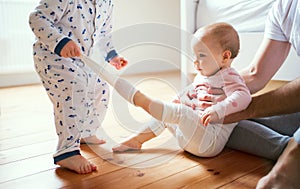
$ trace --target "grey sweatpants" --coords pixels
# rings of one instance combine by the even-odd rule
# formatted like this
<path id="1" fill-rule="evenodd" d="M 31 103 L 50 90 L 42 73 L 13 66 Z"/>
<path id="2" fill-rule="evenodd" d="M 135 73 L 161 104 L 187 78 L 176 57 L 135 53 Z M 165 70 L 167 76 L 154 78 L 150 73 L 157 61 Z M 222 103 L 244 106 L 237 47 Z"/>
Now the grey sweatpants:
<path id="1" fill-rule="evenodd" d="M 294 137 L 295 141 L 300 144 L 300 112 L 297 113 L 263 118 L 261 118 L 241 121 L 234 129 L 228 141 L 226 146 L 231 148 L 263 157 L 273 160 L 277 160 L 283 151 L 291 137 Z"/>

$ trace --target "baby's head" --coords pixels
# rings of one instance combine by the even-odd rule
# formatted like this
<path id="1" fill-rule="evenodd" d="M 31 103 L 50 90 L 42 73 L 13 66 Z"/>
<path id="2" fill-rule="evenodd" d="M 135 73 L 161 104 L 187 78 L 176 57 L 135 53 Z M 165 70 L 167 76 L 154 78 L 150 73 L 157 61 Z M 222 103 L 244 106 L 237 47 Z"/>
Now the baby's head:
<path id="1" fill-rule="evenodd" d="M 209 25 L 202 28 L 195 33 L 196 42 L 194 43 L 193 48 L 197 59 L 194 63 L 197 70 L 204 75 L 208 76 L 214 74 L 221 69 L 226 67 L 230 67 L 232 61 L 237 55 L 239 51 L 240 46 L 238 33 L 230 24 L 224 23 L 215 23 L 210 25 Z"/>

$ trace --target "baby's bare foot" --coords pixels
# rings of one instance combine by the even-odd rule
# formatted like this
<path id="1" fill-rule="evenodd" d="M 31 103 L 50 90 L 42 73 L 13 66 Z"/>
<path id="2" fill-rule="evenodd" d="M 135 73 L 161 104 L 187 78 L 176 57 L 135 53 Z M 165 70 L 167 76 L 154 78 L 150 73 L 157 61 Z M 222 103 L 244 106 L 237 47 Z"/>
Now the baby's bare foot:
<path id="1" fill-rule="evenodd" d="M 138 134 L 131 137 L 127 140 L 126 140 L 120 144 L 112 148 L 113 152 L 122 152 L 132 150 L 140 150 L 142 146 L 143 143 L 155 137 L 156 137 L 152 131 L 148 128 L 146 128 L 146 129 L 142 131 Z"/>
<path id="2" fill-rule="evenodd" d="M 82 144 L 102 144 L 106 143 L 106 141 L 102 139 L 97 138 L 95 135 L 94 136 L 86 137 L 87 138 L 82 138 L 80 142 Z"/>
<path id="3" fill-rule="evenodd" d="M 113 152 L 122 152 L 134 150 L 140 150 L 142 146 L 142 143 L 139 141 L 134 137 L 112 148 Z"/>
<path id="4" fill-rule="evenodd" d="M 66 168 L 76 172 L 77 173 L 81 174 L 85 174 L 90 173 L 97 170 L 97 167 L 82 156 L 80 155 L 76 155 L 62 160 L 56 163 L 58 165 L 64 168 Z"/>

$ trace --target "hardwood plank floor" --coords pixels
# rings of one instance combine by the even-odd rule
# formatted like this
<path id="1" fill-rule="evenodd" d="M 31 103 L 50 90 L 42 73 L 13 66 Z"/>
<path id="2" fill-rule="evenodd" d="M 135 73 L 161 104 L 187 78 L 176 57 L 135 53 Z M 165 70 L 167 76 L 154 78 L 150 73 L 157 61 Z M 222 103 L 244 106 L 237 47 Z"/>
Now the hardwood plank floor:
<path id="1" fill-rule="evenodd" d="M 272 161 L 261 158 L 226 148 L 222 153 L 213 158 L 200 158 L 185 152 L 178 147 L 175 140 L 168 131 L 164 131 L 162 135 L 144 144 L 143 149 L 137 152 L 119 153 L 112 153 L 111 148 L 116 144 L 131 134 L 150 118 L 144 111 L 131 105 L 127 106 L 130 113 L 135 119 L 124 119 L 119 114 L 118 106 L 123 99 L 113 97 L 108 112 L 101 129 L 97 132 L 98 136 L 104 138 L 108 143 L 101 145 L 82 145 L 82 154 L 91 161 L 98 166 L 98 171 L 85 175 L 79 175 L 54 165 L 52 157 L 57 141 L 51 104 L 42 86 L 36 85 L 24 86 L 0 89 L 0 188 L 89 188 L 200 188 L 255 188 L 256 182 L 272 168 Z M 137 83 L 138 87 L 150 95 L 165 100 L 170 100 L 176 92 L 176 84 L 180 84 L 179 73 L 163 73 L 165 74 L 144 76 L 140 75 L 126 77 L 133 83 Z M 112 89 L 112 96 L 116 95 Z"/>

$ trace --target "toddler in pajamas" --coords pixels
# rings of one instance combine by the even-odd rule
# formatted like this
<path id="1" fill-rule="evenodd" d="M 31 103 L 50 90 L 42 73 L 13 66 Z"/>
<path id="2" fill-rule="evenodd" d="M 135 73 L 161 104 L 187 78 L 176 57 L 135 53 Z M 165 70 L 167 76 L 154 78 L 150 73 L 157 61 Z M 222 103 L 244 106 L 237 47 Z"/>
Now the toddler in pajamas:
<path id="1" fill-rule="evenodd" d="M 183 90 L 172 103 L 163 102 L 158 100 L 154 100 L 136 90 L 132 85 L 122 78 L 114 78 L 104 69 L 96 66 L 83 57 L 84 61 L 101 75 L 106 78 L 108 82 L 112 83 L 117 91 L 127 100 L 133 104 L 142 108 L 155 118 L 145 125 L 145 128 L 140 132 L 119 145 L 113 148 L 113 151 L 123 151 L 141 148 L 143 143 L 159 135 L 166 127 L 174 134 L 181 148 L 195 155 L 203 157 L 211 157 L 216 155 L 222 151 L 232 131 L 237 123 L 227 124 L 222 124 L 222 120 L 226 115 L 243 110 L 248 106 L 251 100 L 250 92 L 244 82 L 242 78 L 231 66 L 233 59 L 237 56 L 239 49 L 239 37 L 237 32 L 231 25 L 224 23 L 217 23 L 204 27 L 195 34 L 195 40 L 193 47 L 196 58 L 194 65 L 198 73 L 193 82 L 187 89 Z M 219 102 L 213 102 L 213 106 L 207 107 L 201 103 L 210 90 L 217 90 L 224 91 L 226 98 L 215 97 Z"/>
<path id="2" fill-rule="evenodd" d="M 96 170 L 96 166 L 89 162 L 80 155 L 80 143 L 87 143 L 100 144 L 106 142 L 96 137 L 95 133 L 101 124 L 105 116 L 109 98 L 109 88 L 105 80 L 97 75 L 78 58 L 82 54 L 89 56 L 92 52 L 92 47 L 98 45 L 101 55 L 112 65 L 119 69 L 126 65 L 127 61 L 118 55 L 111 42 L 111 35 L 112 27 L 111 23 L 113 7 L 112 0 L 41 0 L 39 4 L 30 15 L 29 22 L 30 26 L 36 37 L 36 41 L 33 46 L 35 68 L 40 77 L 50 99 L 53 104 L 56 130 L 59 140 L 56 153 L 54 155 L 54 163 L 74 171 L 81 174 L 88 173 Z"/>

